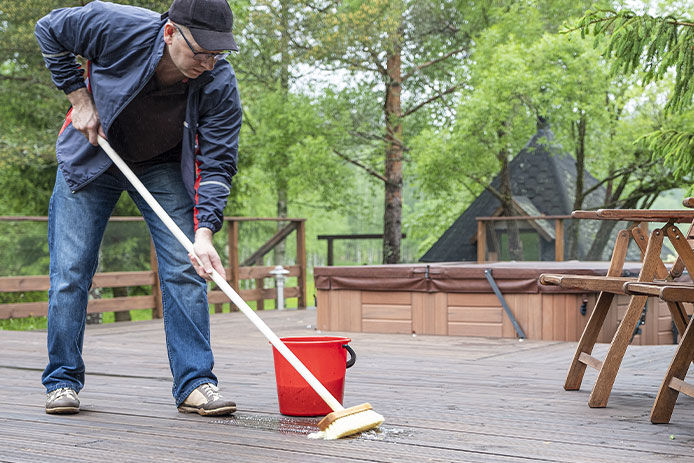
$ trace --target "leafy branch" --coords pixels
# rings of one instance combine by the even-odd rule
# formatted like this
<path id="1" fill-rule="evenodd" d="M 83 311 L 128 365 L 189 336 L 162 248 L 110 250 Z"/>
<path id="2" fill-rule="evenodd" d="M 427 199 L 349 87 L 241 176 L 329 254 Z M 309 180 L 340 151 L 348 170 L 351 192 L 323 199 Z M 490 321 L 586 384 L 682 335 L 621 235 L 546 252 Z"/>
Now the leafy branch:
<path id="1" fill-rule="evenodd" d="M 461 84 L 456 84 L 444 90 L 417 104 L 413 107 L 403 112 L 402 116 L 403 118 L 415 112 L 430 103 L 437 100 L 442 98 L 447 95 L 456 91 L 463 86 Z"/>
<path id="2" fill-rule="evenodd" d="M 348 162 L 364 170 L 372 176 L 378 179 L 387 184 L 389 183 L 388 179 L 384 176 L 365 164 L 360 161 L 353 159 L 346 155 L 340 152 L 333 148 L 333 153 Z"/>
<path id="3" fill-rule="evenodd" d="M 627 75 L 641 71 L 643 85 L 663 79 L 670 70 L 674 68 L 675 76 L 674 88 L 664 108 L 666 113 L 683 113 L 691 106 L 694 99 L 694 86 L 690 83 L 694 75 L 694 21 L 686 19 L 679 19 L 673 16 L 655 17 L 646 14 L 638 15 L 632 11 L 597 10 L 588 11 L 573 30 L 580 30 L 582 37 L 591 33 L 596 37 L 595 48 L 600 44 L 599 36 L 607 36 L 608 40 L 604 55 L 613 59 L 613 72 Z M 690 173 L 694 167 L 694 133 L 670 129 L 661 129 L 641 137 L 640 141 L 644 141 L 653 152 L 654 159 L 663 159 L 675 167 L 674 176 L 681 178 Z"/>
<path id="4" fill-rule="evenodd" d="M 694 168 L 694 132 L 682 132 L 671 129 L 661 129 L 644 136 L 639 139 L 639 141 L 645 141 L 654 152 L 654 157 L 658 157 L 675 166 L 675 175 L 679 177 L 690 174 Z"/>
<path id="5" fill-rule="evenodd" d="M 665 107 L 666 111 L 680 112 L 691 105 L 694 94 L 694 87 L 690 83 L 694 70 L 694 22 L 689 20 L 681 20 L 672 16 L 658 17 L 647 15 L 638 15 L 632 11 L 597 10 L 588 11 L 573 30 L 580 30 L 582 37 L 591 33 L 596 37 L 596 48 L 599 43 L 598 37 L 603 35 L 609 37 L 604 56 L 613 57 L 613 72 L 627 75 L 639 71 L 643 72 L 643 85 L 662 79 L 670 68 L 674 68 L 676 74 L 673 92 Z"/>

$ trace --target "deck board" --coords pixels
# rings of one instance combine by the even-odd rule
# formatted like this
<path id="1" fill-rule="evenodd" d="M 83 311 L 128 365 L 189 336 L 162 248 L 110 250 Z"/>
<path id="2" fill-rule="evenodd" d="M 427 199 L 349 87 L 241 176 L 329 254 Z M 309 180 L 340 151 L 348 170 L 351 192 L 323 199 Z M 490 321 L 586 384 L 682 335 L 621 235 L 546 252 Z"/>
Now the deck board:
<path id="1" fill-rule="evenodd" d="M 237 401 L 240 410 L 232 417 L 209 418 L 177 413 L 170 395 L 170 378 L 161 320 L 89 326 L 85 339 L 86 387 L 80 394 L 82 413 L 74 416 L 50 416 L 43 413 L 44 395 L 39 379 L 45 363 L 45 332 L 0 332 L 0 462 L 87 461 L 196 461 L 225 460 L 257 462 L 521 462 L 536 461 L 573 462 L 694 461 L 694 400 L 681 395 L 670 425 L 653 425 L 648 421 L 649 410 L 675 346 L 630 346 L 606 409 L 590 409 L 587 405 L 589 389 L 567 393 L 561 386 L 575 343 L 392 334 L 340 333 L 352 338 L 358 362 L 347 374 L 345 401 L 347 406 L 369 401 L 387 420 L 381 431 L 332 442 L 310 440 L 305 435 L 313 430 L 318 418 L 283 417 L 278 412 L 271 347 L 240 313 L 212 315 L 212 339 L 216 362 L 215 369 L 223 392 Z M 261 312 L 261 316 L 281 336 L 316 335 L 316 311 Z M 601 358 L 607 345 L 597 345 L 594 354 Z M 596 372 L 587 371 L 585 384 L 592 384 Z"/>

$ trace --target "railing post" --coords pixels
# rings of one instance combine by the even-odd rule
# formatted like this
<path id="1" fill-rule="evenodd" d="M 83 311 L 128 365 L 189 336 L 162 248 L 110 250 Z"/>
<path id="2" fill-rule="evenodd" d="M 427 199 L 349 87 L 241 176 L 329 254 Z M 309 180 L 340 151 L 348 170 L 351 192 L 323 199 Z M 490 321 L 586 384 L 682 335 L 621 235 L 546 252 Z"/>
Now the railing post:
<path id="1" fill-rule="evenodd" d="M 333 239 L 328 237 L 327 242 L 327 266 L 333 266 L 334 264 L 333 243 Z"/>
<path id="2" fill-rule="evenodd" d="M 239 293 L 239 263 L 238 240 L 238 221 L 232 219 L 228 222 L 229 226 L 228 231 L 229 261 L 229 265 L 230 285 Z M 230 303 L 230 311 L 236 311 L 238 310 L 233 303 Z"/>
<path id="3" fill-rule="evenodd" d="M 564 223 L 563 219 L 555 219 L 555 261 L 564 261 Z"/>
<path id="4" fill-rule="evenodd" d="M 235 220 L 231 220 L 229 223 L 229 275 L 231 275 L 231 280 L 229 283 L 237 292 L 239 289 L 239 223 Z"/>
<path id="5" fill-rule="evenodd" d="M 223 303 L 214 303 L 213 306 L 214 309 L 214 313 L 223 313 Z M 215 286 L 216 288 L 216 285 Z"/>
<path id="6" fill-rule="evenodd" d="M 259 311 L 264 310 L 264 301 L 262 293 L 264 288 L 264 278 L 256 278 L 255 281 L 256 285 L 256 289 L 259 290 L 259 294 L 260 294 L 256 300 L 256 309 Z M 263 257 L 258 257 L 254 265 L 263 265 Z"/>
<path id="7" fill-rule="evenodd" d="M 478 219 L 477 244 L 477 263 L 484 263 L 486 260 L 486 223 L 482 220 Z"/>
<path id="8" fill-rule="evenodd" d="M 158 266 L 156 253 L 153 241 L 150 238 L 150 259 L 151 269 L 153 273 L 152 296 L 153 294 L 155 306 L 152 311 L 152 318 L 163 318 L 163 306 L 161 294 L 160 283 L 158 272 Z"/>
<path id="9" fill-rule="evenodd" d="M 306 308 L 306 277 L 307 273 L 305 233 L 305 221 L 301 220 L 298 223 L 296 234 L 297 243 L 296 247 L 297 251 L 297 263 L 300 269 L 300 273 L 298 279 L 299 294 L 297 308 Z"/>

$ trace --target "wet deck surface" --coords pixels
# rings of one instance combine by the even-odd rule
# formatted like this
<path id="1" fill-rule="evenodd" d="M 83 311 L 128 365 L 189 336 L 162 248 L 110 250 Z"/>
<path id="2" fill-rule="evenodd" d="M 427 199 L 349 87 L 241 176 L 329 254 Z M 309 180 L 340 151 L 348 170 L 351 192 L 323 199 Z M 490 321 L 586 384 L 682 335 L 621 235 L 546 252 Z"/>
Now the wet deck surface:
<path id="1" fill-rule="evenodd" d="M 346 406 L 369 402 L 388 420 L 379 431 L 337 441 L 319 441 L 306 438 L 319 419 L 285 417 L 278 412 L 271 347 L 240 313 L 213 315 L 212 334 L 216 360 L 215 370 L 225 396 L 236 400 L 240 409 L 233 417 L 209 418 L 178 413 L 170 396 L 170 378 L 161 320 L 88 327 L 85 344 L 86 386 L 80 394 L 82 413 L 72 416 L 49 416 L 44 413 L 44 393 L 39 379 L 45 363 L 45 332 L 0 332 L 0 462 L 118 461 L 175 461 L 322 462 L 345 461 L 386 462 L 507 462 L 534 461 L 575 462 L 694 461 L 694 399 L 681 395 L 670 425 L 651 425 L 647 415 L 675 346 L 630 346 L 606 409 L 589 409 L 586 401 L 596 373 L 588 370 L 582 391 L 566 393 L 561 386 L 575 344 L 499 339 L 347 333 L 358 356 L 356 365 L 348 371 L 345 398 Z M 261 316 L 281 336 L 315 335 L 315 311 L 262 312 Z M 606 346 L 600 344 L 595 355 L 602 356 Z"/>

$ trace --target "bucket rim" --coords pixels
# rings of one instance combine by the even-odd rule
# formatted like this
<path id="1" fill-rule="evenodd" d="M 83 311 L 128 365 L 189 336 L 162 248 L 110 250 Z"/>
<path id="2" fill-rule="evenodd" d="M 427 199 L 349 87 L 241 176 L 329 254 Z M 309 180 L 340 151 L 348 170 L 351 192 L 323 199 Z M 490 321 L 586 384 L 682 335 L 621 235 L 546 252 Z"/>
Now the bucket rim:
<path id="1" fill-rule="evenodd" d="M 339 336 L 297 336 L 293 337 L 283 337 L 279 339 L 284 343 L 311 344 L 332 343 L 336 342 L 345 343 L 350 343 L 351 339 L 347 337 Z"/>

